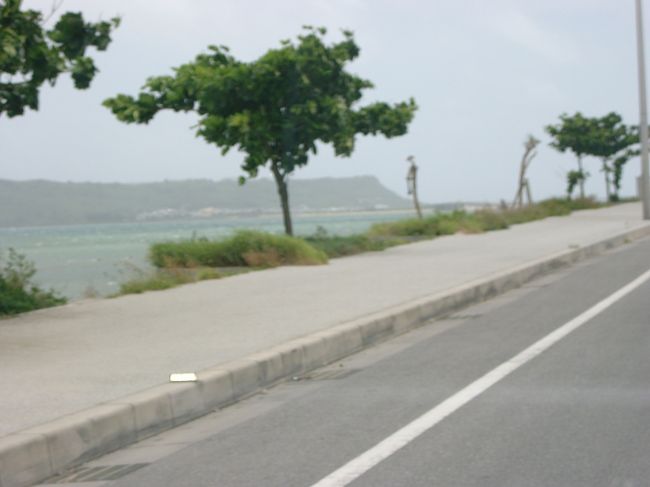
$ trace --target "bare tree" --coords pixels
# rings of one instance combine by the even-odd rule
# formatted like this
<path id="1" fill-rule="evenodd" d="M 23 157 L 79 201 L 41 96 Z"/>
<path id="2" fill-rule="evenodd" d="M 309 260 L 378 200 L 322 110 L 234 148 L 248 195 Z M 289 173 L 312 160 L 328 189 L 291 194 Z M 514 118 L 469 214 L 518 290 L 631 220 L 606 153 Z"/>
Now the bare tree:
<path id="1" fill-rule="evenodd" d="M 407 190 L 408 194 L 413 196 L 414 205 L 419 219 L 422 219 L 422 214 L 417 194 L 417 170 L 418 168 L 415 162 L 414 156 L 408 156 L 406 161 L 410 163 L 410 166 L 406 176 L 407 183 Z"/>
<path id="2" fill-rule="evenodd" d="M 533 136 L 529 135 L 524 145 L 525 151 L 520 164 L 518 187 L 512 206 L 512 208 L 521 207 L 524 205 L 524 192 L 527 200 L 527 204 L 531 204 L 532 200 L 529 182 L 526 176 L 526 172 L 531 163 L 533 158 L 537 155 L 536 147 L 539 145 L 540 141 Z"/>

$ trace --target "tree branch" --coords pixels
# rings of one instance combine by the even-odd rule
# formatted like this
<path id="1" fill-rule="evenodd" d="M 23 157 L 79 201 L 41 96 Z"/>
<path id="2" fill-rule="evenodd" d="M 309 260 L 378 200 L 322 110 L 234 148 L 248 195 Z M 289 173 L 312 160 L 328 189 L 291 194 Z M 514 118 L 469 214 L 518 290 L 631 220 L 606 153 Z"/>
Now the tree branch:
<path id="1" fill-rule="evenodd" d="M 57 3 L 57 0 L 53 0 L 50 11 L 46 17 L 42 20 L 41 25 L 44 26 L 54 15 L 60 8 L 64 2 L 64 0 L 59 0 Z"/>

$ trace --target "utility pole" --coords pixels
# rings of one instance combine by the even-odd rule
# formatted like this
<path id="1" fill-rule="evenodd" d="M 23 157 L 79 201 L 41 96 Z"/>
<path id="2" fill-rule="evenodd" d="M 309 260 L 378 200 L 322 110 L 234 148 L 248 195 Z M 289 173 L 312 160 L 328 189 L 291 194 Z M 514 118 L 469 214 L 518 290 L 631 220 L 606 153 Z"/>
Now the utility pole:
<path id="1" fill-rule="evenodd" d="M 638 72 L 639 86 L 640 124 L 641 162 L 641 173 L 640 196 L 642 200 L 643 208 L 643 218 L 650 221 L 650 176 L 648 154 L 648 131 L 645 68 L 642 7 L 641 0 L 636 0 L 636 23 L 637 45 Z"/>

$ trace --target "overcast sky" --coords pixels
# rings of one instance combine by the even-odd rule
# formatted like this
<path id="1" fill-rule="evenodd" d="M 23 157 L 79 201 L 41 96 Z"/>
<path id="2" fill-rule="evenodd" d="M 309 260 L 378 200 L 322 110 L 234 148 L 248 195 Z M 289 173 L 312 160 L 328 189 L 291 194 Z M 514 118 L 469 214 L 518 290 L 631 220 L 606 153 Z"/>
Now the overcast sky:
<path id="1" fill-rule="evenodd" d="M 407 135 L 393 139 L 359 137 L 352 158 L 335 158 L 331 149 L 325 148 L 293 177 L 304 178 L 376 175 L 386 187 L 405 195 L 406 156 L 413 154 L 419 166 L 421 198 L 428 202 L 512 199 L 516 186 L 516 177 L 526 135 L 530 133 L 543 140 L 529 177 L 534 198 L 563 194 L 566 171 L 576 166 L 573 157 L 550 149 L 543 127 L 556 121 L 561 113 L 580 111 L 591 117 L 619 111 L 627 123 L 638 123 L 633 0 L 91 0 L 65 0 L 60 11 L 82 11 L 90 21 L 122 15 L 122 21 L 107 52 L 93 54 L 101 71 L 88 91 L 74 91 L 67 76 L 42 91 L 39 110 L 14 119 L 0 118 L 0 178 L 21 180 L 38 178 L 62 181 L 136 182 L 201 178 L 237 178 L 243 155 L 234 151 L 222 158 L 217 148 L 194 136 L 195 116 L 162 112 L 148 125 L 128 125 L 118 122 L 100 102 L 118 93 L 135 94 L 148 76 L 169 74 L 171 68 L 190 60 L 210 44 L 227 44 L 238 59 L 253 60 L 284 39 L 298 35 L 304 23 L 328 27 L 331 41 L 340 39 L 339 29 L 352 29 L 362 53 L 349 69 L 375 83 L 376 88 L 368 92 L 363 102 L 378 100 L 397 102 L 413 96 L 420 107 Z M 588 193 L 604 195 L 604 184 L 598 161 L 588 159 Z M 622 193 L 632 195 L 640 164 L 636 158 L 627 167 Z M 25 0 L 25 7 L 48 10 L 51 0 Z"/>

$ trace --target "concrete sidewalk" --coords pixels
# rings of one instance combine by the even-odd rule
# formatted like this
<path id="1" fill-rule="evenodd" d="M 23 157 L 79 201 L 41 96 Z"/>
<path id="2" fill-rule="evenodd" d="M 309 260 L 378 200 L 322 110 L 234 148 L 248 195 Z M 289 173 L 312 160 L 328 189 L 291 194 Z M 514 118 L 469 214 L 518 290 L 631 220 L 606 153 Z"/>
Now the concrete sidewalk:
<path id="1" fill-rule="evenodd" d="M 35 312 L 0 322 L 0 437 L 105 402 L 167 382 L 170 373 L 201 370 L 384 310 L 410 302 L 575 248 L 585 247 L 626 231 L 650 227 L 641 217 L 641 205 L 634 203 L 605 209 L 577 212 L 572 215 L 516 226 L 508 230 L 476 235 L 456 235 L 332 261 L 328 266 L 281 268 L 189 285 L 170 290 L 114 299 L 80 301 L 58 308 Z"/>

